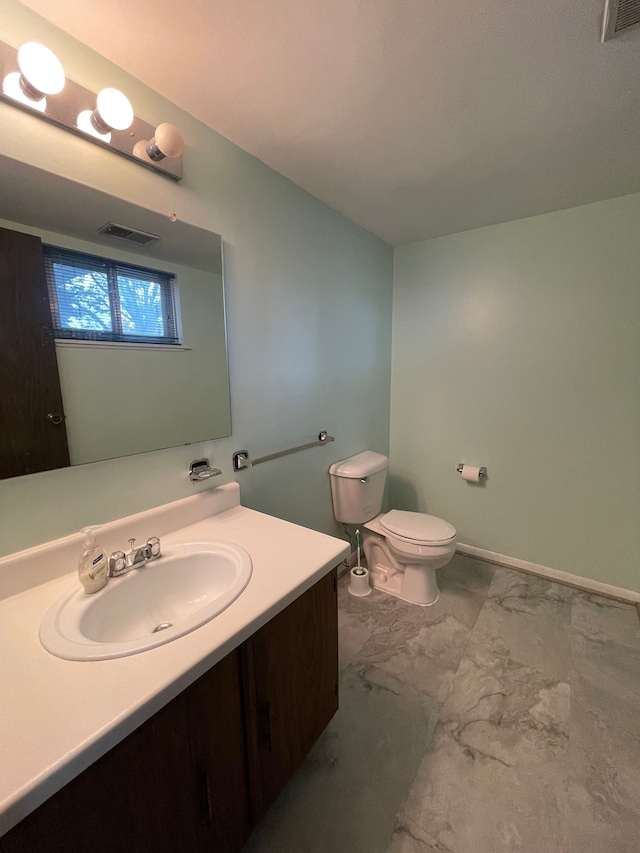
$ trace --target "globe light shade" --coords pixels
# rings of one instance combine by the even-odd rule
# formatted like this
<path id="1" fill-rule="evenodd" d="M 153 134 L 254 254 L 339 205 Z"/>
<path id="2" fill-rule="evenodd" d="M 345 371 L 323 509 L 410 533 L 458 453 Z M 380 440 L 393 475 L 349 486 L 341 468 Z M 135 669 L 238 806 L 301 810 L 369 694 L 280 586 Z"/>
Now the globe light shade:
<path id="1" fill-rule="evenodd" d="M 100 91 L 97 97 L 97 108 L 93 114 L 93 124 L 99 132 L 104 133 L 110 130 L 127 130 L 133 122 L 134 116 L 133 108 L 127 97 L 121 92 L 114 88 L 105 88 Z"/>
<path id="2" fill-rule="evenodd" d="M 38 42 L 27 42 L 18 49 L 18 63 L 21 74 L 20 83 L 26 96 L 32 100 L 39 101 L 46 95 L 54 95 L 61 92 L 65 84 L 65 74 L 61 63 L 52 51 Z"/>
<path id="3" fill-rule="evenodd" d="M 167 157 L 172 158 L 179 157 L 182 153 L 184 149 L 184 140 L 182 135 L 178 128 L 174 125 L 169 123 L 161 123 L 156 129 L 154 138 L 147 144 L 146 153 L 150 159 L 157 162 Z"/>

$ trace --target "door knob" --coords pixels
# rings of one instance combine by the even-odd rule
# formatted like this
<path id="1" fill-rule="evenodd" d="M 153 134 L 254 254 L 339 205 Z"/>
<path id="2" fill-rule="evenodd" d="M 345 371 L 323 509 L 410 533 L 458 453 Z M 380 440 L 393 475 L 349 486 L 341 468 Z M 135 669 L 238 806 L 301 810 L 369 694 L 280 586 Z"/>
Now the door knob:
<path id="1" fill-rule="evenodd" d="M 47 418 L 53 425 L 60 425 L 63 421 L 63 415 L 57 412 L 48 413 Z"/>

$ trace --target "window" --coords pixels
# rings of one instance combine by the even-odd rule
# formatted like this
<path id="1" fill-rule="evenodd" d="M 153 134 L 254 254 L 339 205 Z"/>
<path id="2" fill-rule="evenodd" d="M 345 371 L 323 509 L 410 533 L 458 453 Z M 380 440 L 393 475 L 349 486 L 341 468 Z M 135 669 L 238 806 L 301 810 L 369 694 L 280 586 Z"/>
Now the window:
<path id="1" fill-rule="evenodd" d="M 130 265 L 108 259 L 44 245 L 45 266 L 55 338 L 134 343 L 180 345 L 181 341 L 177 314 L 174 276 L 168 273 Z"/>

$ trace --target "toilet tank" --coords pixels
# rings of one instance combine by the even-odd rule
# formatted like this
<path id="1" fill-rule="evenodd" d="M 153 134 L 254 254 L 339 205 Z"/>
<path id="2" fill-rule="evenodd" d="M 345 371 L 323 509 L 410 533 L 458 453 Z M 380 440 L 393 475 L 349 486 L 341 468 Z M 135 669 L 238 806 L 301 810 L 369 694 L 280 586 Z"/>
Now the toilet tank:
<path id="1" fill-rule="evenodd" d="M 378 515 L 381 510 L 385 483 L 388 470 L 389 461 L 386 456 L 372 451 L 364 451 L 332 465 L 329 470 L 334 514 L 336 520 L 344 523 L 363 524 Z"/>

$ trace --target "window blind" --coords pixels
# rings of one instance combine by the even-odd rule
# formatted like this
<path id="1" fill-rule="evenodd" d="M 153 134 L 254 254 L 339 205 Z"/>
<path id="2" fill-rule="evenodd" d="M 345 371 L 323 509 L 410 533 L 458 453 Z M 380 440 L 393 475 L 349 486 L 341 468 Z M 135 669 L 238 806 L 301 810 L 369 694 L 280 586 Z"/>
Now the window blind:
<path id="1" fill-rule="evenodd" d="M 55 337 L 66 339 L 177 345 L 181 344 L 175 289 L 175 277 L 168 273 L 123 263 L 100 257 L 50 246 L 44 246 L 45 268 Z"/>

